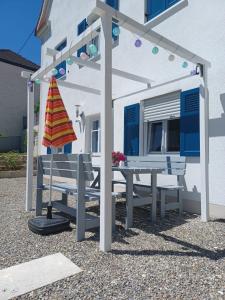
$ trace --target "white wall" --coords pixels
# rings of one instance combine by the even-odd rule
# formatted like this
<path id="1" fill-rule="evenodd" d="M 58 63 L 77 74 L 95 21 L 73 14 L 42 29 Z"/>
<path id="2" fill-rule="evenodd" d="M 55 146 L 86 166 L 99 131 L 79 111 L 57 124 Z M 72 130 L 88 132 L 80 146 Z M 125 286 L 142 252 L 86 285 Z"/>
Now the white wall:
<path id="1" fill-rule="evenodd" d="M 221 0 L 189 0 L 188 6 L 166 20 L 154 29 L 165 36 L 210 61 L 212 65 L 209 71 L 208 85 L 209 89 L 209 102 L 210 118 L 209 122 L 210 148 L 210 203 L 225 205 L 225 187 L 224 183 L 225 173 L 225 91 L 224 80 L 225 76 L 224 55 L 225 50 L 224 41 L 225 31 L 224 22 L 225 2 Z M 143 45 L 140 49 L 133 47 L 136 36 L 122 29 L 119 40 L 119 46 L 113 49 L 113 66 L 154 80 L 156 84 L 188 74 L 194 68 L 191 63 L 186 70 L 181 67 L 183 59 L 176 57 L 175 62 L 168 62 L 169 53 L 160 48 L 160 53 L 156 56 L 152 55 L 151 50 L 154 45 L 143 40 Z M 54 0 L 50 16 L 51 26 L 51 37 L 42 45 L 42 67 L 52 60 L 44 54 L 47 47 L 53 48 L 66 37 L 68 46 L 76 38 L 77 24 L 89 14 L 94 4 L 94 0 L 73 1 L 69 0 Z M 123 114 L 124 106 L 165 93 L 177 90 L 193 88 L 199 86 L 199 78 L 191 78 L 127 98 L 114 101 L 114 149 L 123 151 Z M 99 113 L 100 105 L 100 97 L 64 88 L 60 88 L 63 99 L 71 119 L 75 121 L 75 104 L 82 104 L 86 116 Z M 198 158 L 188 158 L 186 181 L 187 191 L 184 196 L 187 199 L 200 200 L 200 167 Z M 86 68 L 80 68 L 72 64 L 67 75 L 68 81 L 84 84 L 91 87 L 99 88 L 99 77 L 97 72 Z M 120 10 L 141 23 L 144 23 L 144 14 L 145 0 L 120 0 Z M 114 76 L 113 81 L 113 98 L 123 95 L 144 87 L 141 83 L 140 85 Z M 44 120 L 45 101 L 47 96 L 48 85 L 44 84 L 41 90 L 41 97 L 42 101 L 40 119 Z M 82 151 L 81 138 L 78 134 L 78 141 L 73 144 L 73 152 Z M 43 120 L 42 125 L 41 136 L 43 133 Z M 47 151 L 41 147 L 42 152 Z"/>

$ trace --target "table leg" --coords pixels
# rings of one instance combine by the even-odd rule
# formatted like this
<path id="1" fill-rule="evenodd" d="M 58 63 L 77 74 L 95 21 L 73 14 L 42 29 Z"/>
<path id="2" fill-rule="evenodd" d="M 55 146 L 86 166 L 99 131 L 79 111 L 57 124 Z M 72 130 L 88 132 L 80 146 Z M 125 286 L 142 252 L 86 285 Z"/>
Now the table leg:
<path id="1" fill-rule="evenodd" d="M 133 174 L 131 173 L 127 173 L 126 176 L 126 215 L 126 221 L 125 228 L 127 229 L 133 226 Z"/>
<path id="2" fill-rule="evenodd" d="M 91 185 L 91 189 L 92 188 L 100 189 L 100 171 L 97 171 L 97 173 L 98 173 L 96 177 Z"/>
<path id="3" fill-rule="evenodd" d="M 154 171 L 151 175 L 152 194 L 152 222 L 156 222 L 156 217 L 157 201 L 157 175 Z"/>

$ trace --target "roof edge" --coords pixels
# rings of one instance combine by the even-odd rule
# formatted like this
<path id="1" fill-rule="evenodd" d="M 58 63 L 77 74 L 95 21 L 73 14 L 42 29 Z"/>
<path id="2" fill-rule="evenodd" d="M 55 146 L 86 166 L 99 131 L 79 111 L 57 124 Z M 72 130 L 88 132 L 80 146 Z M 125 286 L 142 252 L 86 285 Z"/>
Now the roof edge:
<path id="1" fill-rule="evenodd" d="M 43 0 L 42 6 L 41 9 L 37 23 L 35 29 L 35 36 L 39 37 L 40 33 L 47 24 L 48 18 L 52 4 L 53 0 Z"/>

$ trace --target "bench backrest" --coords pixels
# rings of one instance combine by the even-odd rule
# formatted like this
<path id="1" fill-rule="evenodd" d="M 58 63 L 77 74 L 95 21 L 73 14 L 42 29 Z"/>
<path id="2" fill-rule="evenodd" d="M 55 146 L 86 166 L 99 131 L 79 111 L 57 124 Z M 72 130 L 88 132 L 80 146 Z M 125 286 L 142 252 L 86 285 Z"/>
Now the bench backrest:
<path id="1" fill-rule="evenodd" d="M 161 168 L 163 169 L 163 170 L 162 174 L 173 175 L 181 176 L 185 175 L 186 165 L 186 159 L 187 158 L 178 156 L 172 155 L 151 155 L 147 156 L 128 156 L 127 159 L 128 166 L 137 167 Z"/>
<path id="2" fill-rule="evenodd" d="M 53 176 L 70 178 L 75 179 L 82 179 L 86 181 L 92 181 L 94 178 L 92 165 L 91 158 L 90 154 L 53 154 L 52 174 Z M 39 156 L 38 161 L 38 173 L 42 173 L 44 175 L 50 175 L 51 154 Z"/>

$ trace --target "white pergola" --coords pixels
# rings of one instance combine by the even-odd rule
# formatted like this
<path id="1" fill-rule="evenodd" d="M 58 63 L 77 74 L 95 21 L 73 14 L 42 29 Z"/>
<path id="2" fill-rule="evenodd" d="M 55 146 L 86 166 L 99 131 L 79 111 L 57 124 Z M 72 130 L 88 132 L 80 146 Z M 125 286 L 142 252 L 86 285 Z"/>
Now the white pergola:
<path id="1" fill-rule="evenodd" d="M 62 53 L 55 53 L 54 50 L 49 49 L 49 51 L 54 57 L 53 61 L 46 67 L 42 67 L 35 74 L 30 74 L 23 72 L 22 76 L 33 82 L 37 78 L 43 80 L 44 75 L 48 73 L 58 64 L 65 60 L 96 36 L 100 35 L 101 39 L 100 46 L 100 51 L 101 55 L 100 64 L 90 61 L 84 61 L 75 56 L 72 56 L 75 64 L 81 65 L 95 70 L 101 74 L 101 88 L 99 89 L 66 81 L 62 81 L 58 80 L 58 85 L 101 96 L 101 184 L 100 219 L 100 249 L 103 251 L 111 251 L 112 230 L 111 227 L 112 214 L 111 210 L 112 204 L 111 192 L 112 170 L 112 159 L 111 155 L 113 147 L 113 129 L 112 106 L 112 76 L 114 75 L 145 84 L 146 88 L 136 93 L 189 77 L 190 75 L 172 80 L 163 84 L 153 85 L 153 81 L 149 78 L 145 78 L 125 71 L 113 68 L 112 63 L 112 20 L 117 21 L 119 26 L 164 49 L 192 63 L 201 65 L 203 70 L 201 78 L 200 95 L 200 156 L 201 178 L 201 217 L 203 221 L 208 221 L 209 217 L 209 197 L 208 174 L 208 161 L 209 157 L 208 142 L 208 104 L 207 71 L 211 64 L 206 60 L 150 29 L 118 11 L 112 8 L 99 0 L 96 0 L 96 4 L 88 19 L 95 22 L 85 32 L 82 36 L 78 36 L 69 49 L 65 49 Z M 32 197 L 33 153 L 34 97 L 34 91 L 33 86 L 28 86 L 28 127 L 27 168 L 26 197 L 26 211 L 32 210 Z"/>

